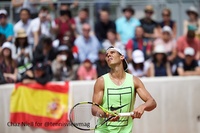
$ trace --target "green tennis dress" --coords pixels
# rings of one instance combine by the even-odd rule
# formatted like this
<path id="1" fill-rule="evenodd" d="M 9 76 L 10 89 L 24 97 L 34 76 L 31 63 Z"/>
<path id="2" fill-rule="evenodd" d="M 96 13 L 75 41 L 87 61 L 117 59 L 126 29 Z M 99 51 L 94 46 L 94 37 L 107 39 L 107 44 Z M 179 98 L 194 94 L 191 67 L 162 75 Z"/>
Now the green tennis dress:
<path id="1" fill-rule="evenodd" d="M 123 84 L 119 86 L 114 83 L 113 82 L 110 78 L 109 74 L 107 74 L 103 75 L 104 81 L 104 93 L 102 105 L 105 108 L 111 111 L 115 111 L 119 113 L 129 112 L 133 111 L 135 100 L 135 92 L 133 80 L 133 76 L 130 74 L 126 73 L 126 76 L 124 81 Z M 132 133 L 133 123 L 132 117 L 119 117 L 121 118 L 117 121 L 113 122 L 109 121 L 97 129 L 96 128 L 95 133 Z M 100 118 L 99 117 L 98 122 L 104 121 L 102 120 L 104 119 Z"/>

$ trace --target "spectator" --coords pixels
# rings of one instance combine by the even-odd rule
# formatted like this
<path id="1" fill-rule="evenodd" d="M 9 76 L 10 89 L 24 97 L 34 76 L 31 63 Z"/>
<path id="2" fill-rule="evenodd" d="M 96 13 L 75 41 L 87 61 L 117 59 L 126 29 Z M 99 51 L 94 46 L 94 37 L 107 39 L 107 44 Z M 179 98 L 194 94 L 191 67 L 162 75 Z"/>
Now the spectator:
<path id="1" fill-rule="evenodd" d="M 56 81 L 60 81 L 71 80 L 75 79 L 75 76 L 77 75 L 74 74 L 75 72 L 72 62 L 73 61 L 73 57 L 72 53 L 69 48 L 65 45 L 62 45 L 58 47 L 58 52 L 56 57 L 57 58 L 53 60 L 52 65 L 51 65 L 54 76 L 54 78 Z"/>
<path id="2" fill-rule="evenodd" d="M 106 50 L 105 49 L 101 49 L 100 51 L 99 49 L 98 58 L 98 59 L 95 63 L 98 77 L 99 77 L 107 73 L 107 71 L 108 73 L 110 69 L 107 64 L 105 60 L 106 54 Z"/>
<path id="3" fill-rule="evenodd" d="M 89 34 L 91 29 L 89 24 L 84 24 L 82 28 L 83 31 L 83 35 L 81 35 L 75 40 L 75 44 L 78 49 L 78 56 L 79 60 L 81 63 L 85 61 L 87 59 L 89 59 L 93 64 L 98 58 L 98 52 L 100 48 L 100 45 L 98 39 L 97 40 L 96 36 L 92 35 Z"/>
<path id="4" fill-rule="evenodd" d="M 181 60 L 178 64 L 176 73 L 175 75 L 185 76 L 200 75 L 200 66 L 198 66 L 198 64 L 196 60 L 194 60 L 194 57 L 193 57 L 195 53 L 194 49 L 190 47 L 186 47 L 188 48 L 185 48 L 184 52 L 185 56 L 185 59 Z"/>
<path id="5" fill-rule="evenodd" d="M 134 38 L 129 40 L 126 46 L 127 54 L 129 63 L 130 61 L 131 63 L 133 59 L 132 58 L 132 52 L 137 49 L 142 50 L 144 54 L 146 60 L 147 59 L 150 57 L 151 53 L 151 43 L 146 39 L 145 39 L 143 35 L 144 35 L 144 31 L 142 27 L 141 26 L 137 26 L 139 27 L 136 27 L 135 36 Z"/>
<path id="6" fill-rule="evenodd" d="M 162 12 L 162 21 L 160 23 L 160 25 L 159 23 L 161 30 L 164 26 L 168 26 L 172 29 L 173 33 L 173 38 L 176 38 L 177 32 L 177 26 L 175 21 L 171 20 L 171 10 L 167 8 L 164 8 Z M 162 34 L 162 31 L 159 33 Z"/>
<path id="7" fill-rule="evenodd" d="M 124 45 L 127 44 L 128 40 L 135 37 L 135 30 L 137 26 L 140 26 L 140 21 L 137 19 L 131 16 L 135 15 L 134 14 L 134 10 L 131 6 L 127 6 L 127 7 L 123 9 L 124 17 L 118 18 L 116 21 L 116 25 L 117 33 L 119 34 L 118 39 L 119 40 L 121 40 Z"/>
<path id="8" fill-rule="evenodd" d="M 51 63 L 56 57 L 56 50 L 52 45 L 52 39 L 48 37 L 45 37 L 41 39 L 41 43 L 37 46 L 35 52 L 34 50 L 33 56 L 34 60 L 33 61 L 34 63 L 39 62 L 43 62 L 47 64 L 51 65 Z"/>
<path id="9" fill-rule="evenodd" d="M 200 39 L 200 24 L 199 13 L 197 9 L 193 6 L 191 6 L 186 12 L 189 18 L 189 19 L 184 21 L 184 35 L 187 34 L 188 29 L 189 30 L 195 30 L 196 37 L 197 35 Z"/>
<path id="10" fill-rule="evenodd" d="M 200 53 L 199 54 L 200 50 L 200 43 L 198 39 L 196 38 L 195 37 L 195 31 L 193 30 L 188 30 L 187 34 L 180 37 L 179 38 L 177 41 L 177 52 L 178 56 L 180 59 L 184 59 L 185 58 L 184 51 L 186 47 L 192 47 L 195 51 L 194 58 L 195 60 L 199 60 L 200 58 L 199 59 Z"/>
<path id="11" fill-rule="evenodd" d="M 33 38 L 31 36 L 31 27 L 30 25 L 32 20 L 30 18 L 30 13 L 29 9 L 23 8 L 22 8 L 20 12 L 20 19 L 14 26 L 15 38 L 17 35 L 18 30 L 24 29 L 26 32 L 27 37 L 28 35 L 28 41 L 31 46 L 33 46 L 34 42 Z"/>
<path id="12" fill-rule="evenodd" d="M 91 21 L 90 23 L 89 16 L 89 12 L 88 8 L 82 8 L 79 12 L 78 14 L 79 15 L 74 18 L 76 26 L 76 35 L 78 36 L 83 34 L 82 31 L 82 27 L 84 23 L 87 23 L 91 25 L 92 23 Z"/>
<path id="13" fill-rule="evenodd" d="M 24 8 L 29 9 L 31 14 L 31 18 L 36 18 L 38 13 L 38 12 L 34 3 L 36 2 L 33 0 L 11 0 L 12 8 L 13 6 L 15 10 L 14 11 L 14 17 L 15 23 L 17 20 L 18 22 L 20 18 L 19 17 L 20 12 L 22 8 Z"/>
<path id="14" fill-rule="evenodd" d="M 167 56 L 165 52 L 165 47 L 162 45 L 157 45 L 154 49 L 153 59 L 151 64 L 150 65 L 149 75 L 150 77 L 165 76 L 171 76 L 172 74 L 170 64 L 167 60 Z"/>
<path id="15" fill-rule="evenodd" d="M 162 29 L 162 34 L 161 38 L 156 39 L 154 42 L 154 48 L 157 45 L 164 45 L 165 49 L 165 54 L 166 52 L 167 56 L 168 61 L 172 63 L 175 60 L 176 56 L 176 43 L 174 39 L 173 38 L 173 34 L 172 29 L 168 26 L 164 26 Z"/>
<path id="16" fill-rule="evenodd" d="M 1 9 L 0 12 L 0 33 L 5 35 L 6 36 L 6 40 L 10 42 L 12 41 L 14 35 L 13 26 L 12 24 L 7 22 L 7 17 L 8 15 L 6 10 L 5 9 Z"/>
<path id="17" fill-rule="evenodd" d="M 42 36 L 52 37 L 51 30 L 52 26 L 51 28 L 51 18 L 49 14 L 49 11 L 47 7 L 41 7 L 41 9 L 40 10 L 37 18 L 33 19 L 30 25 L 31 29 L 32 37 L 34 38 L 32 38 L 34 41 L 34 50 L 38 44 L 40 39 L 41 39 Z"/>
<path id="18" fill-rule="evenodd" d="M 29 70 L 27 71 L 25 76 L 22 79 L 22 83 L 26 84 L 37 83 L 44 85 L 49 82 L 51 81 L 53 76 L 52 75 L 51 67 L 50 66 L 45 64 L 41 62 L 37 62 L 35 66 L 34 65 L 33 70 Z"/>
<path id="19" fill-rule="evenodd" d="M 107 40 L 107 36 L 106 35 L 109 29 L 112 29 L 116 31 L 116 27 L 114 22 L 111 20 L 110 19 L 109 11 L 105 9 L 102 9 L 100 12 L 100 18 L 95 25 L 95 34 L 100 42 L 102 43 L 106 38 Z"/>
<path id="20" fill-rule="evenodd" d="M 152 40 L 158 37 L 158 23 L 156 22 L 152 19 L 152 14 L 153 16 L 154 11 L 153 7 L 151 5 L 147 5 L 144 10 L 145 13 L 145 17 L 140 20 L 141 26 L 143 27 L 144 31 L 144 36 L 147 40 L 148 39 Z"/>
<path id="21" fill-rule="evenodd" d="M 131 74 L 138 77 L 146 77 L 148 74 L 149 67 L 149 63 L 147 62 L 145 62 L 145 60 L 143 52 L 140 50 L 135 50 L 134 52 L 133 50 L 132 56 L 132 60 L 133 58 L 132 63 L 131 61 L 128 65 L 128 69 Z"/>
<path id="22" fill-rule="evenodd" d="M 78 70 L 77 72 L 78 80 L 93 80 L 97 79 L 97 74 L 96 70 L 93 66 L 91 61 L 88 59 L 86 59 L 81 65 Z"/>
<path id="23" fill-rule="evenodd" d="M 0 57 L 0 77 L 1 81 L 0 82 L 3 83 L 13 83 L 17 81 L 17 72 L 18 74 L 17 68 L 17 64 L 13 58 L 12 57 L 12 44 L 9 42 L 5 42 L 4 44 L 3 42 L 2 51 Z"/>
<path id="24" fill-rule="evenodd" d="M 63 37 L 66 32 L 69 31 L 74 33 L 75 29 L 75 23 L 74 19 L 70 19 L 72 18 L 71 13 L 68 9 L 68 5 L 64 4 L 61 4 L 60 9 L 60 17 L 56 18 L 53 23 L 53 30 L 56 34 L 57 40 L 58 38 L 61 43 L 63 42 Z"/>
<path id="25" fill-rule="evenodd" d="M 115 47 L 120 49 L 124 56 L 125 54 L 126 56 L 126 52 L 125 47 L 121 42 L 117 40 L 117 34 L 115 30 L 111 29 L 109 30 L 108 30 L 107 34 L 107 38 L 102 44 L 103 48 L 106 50 L 111 46 Z"/>

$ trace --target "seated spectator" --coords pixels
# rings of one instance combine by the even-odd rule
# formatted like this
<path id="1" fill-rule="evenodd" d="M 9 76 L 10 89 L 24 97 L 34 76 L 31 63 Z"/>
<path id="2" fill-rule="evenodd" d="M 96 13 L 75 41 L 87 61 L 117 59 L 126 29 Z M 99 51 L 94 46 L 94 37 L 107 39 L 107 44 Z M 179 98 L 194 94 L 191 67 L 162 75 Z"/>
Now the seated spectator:
<path id="1" fill-rule="evenodd" d="M 195 51 L 194 58 L 195 60 L 199 60 L 200 59 L 199 55 L 200 57 L 200 43 L 198 39 L 196 38 L 195 37 L 195 31 L 193 30 L 188 30 L 187 34 L 180 37 L 179 38 L 177 41 L 177 52 L 178 56 L 180 59 L 184 59 L 185 58 L 184 51 L 186 47 L 192 47 Z"/>
<path id="2" fill-rule="evenodd" d="M 98 77 L 99 77 L 109 72 L 110 70 L 110 69 L 107 64 L 105 60 L 106 54 L 106 50 L 104 49 L 100 50 L 99 49 L 98 58 L 98 59 L 95 63 Z"/>
<path id="3" fill-rule="evenodd" d="M 78 79 L 79 80 L 92 80 L 97 79 L 97 73 L 95 67 L 93 67 L 92 62 L 88 59 L 86 59 L 81 65 L 78 69 L 77 73 Z"/>
<path id="4" fill-rule="evenodd" d="M 13 24 L 7 22 L 7 19 L 8 15 L 6 10 L 5 9 L 1 9 L 0 12 L 0 33 L 5 35 L 6 36 L 6 40 L 10 42 L 12 41 L 14 34 L 13 28 Z"/>
<path id="5" fill-rule="evenodd" d="M 176 75 L 183 76 L 187 76 L 200 75 L 200 66 L 198 66 L 198 64 L 196 60 L 194 60 L 194 57 L 193 57 L 195 53 L 194 49 L 190 47 L 186 47 L 188 48 L 185 48 L 184 52 L 185 56 L 185 59 L 181 60 L 178 64 L 177 66 L 177 70 L 175 74 Z"/>
<path id="6" fill-rule="evenodd" d="M 1 55 L 2 47 L 3 43 L 6 42 L 6 38 L 5 35 L 0 33 L 0 53 Z"/>
<path id="7" fill-rule="evenodd" d="M 95 34 L 97 37 L 100 43 L 101 41 L 101 43 L 106 39 L 107 39 L 106 33 L 107 35 L 108 30 L 112 29 L 112 30 L 116 31 L 116 27 L 114 22 L 111 20 L 110 19 L 109 11 L 106 9 L 101 9 L 100 14 L 100 19 L 96 22 L 95 27 Z"/>
<path id="8" fill-rule="evenodd" d="M 48 8 L 46 7 L 41 7 L 41 8 L 39 12 L 38 17 L 32 20 L 30 25 L 32 37 L 32 40 L 34 40 L 34 47 L 33 45 L 34 49 L 35 49 L 38 44 L 40 39 L 41 39 L 42 36 L 51 37 L 52 37 L 51 28 L 52 30 L 51 23 L 51 19 Z"/>
<path id="9" fill-rule="evenodd" d="M 108 30 L 107 34 L 107 38 L 102 44 L 103 48 L 106 50 L 111 46 L 115 47 L 120 49 L 124 56 L 125 54 L 126 56 L 126 52 L 125 47 L 121 42 L 117 40 L 117 34 L 115 30 L 111 29 L 109 30 Z"/>
<path id="10" fill-rule="evenodd" d="M 183 26 L 184 30 L 184 35 L 187 34 L 188 30 L 193 30 L 195 31 L 195 35 L 199 37 L 200 39 L 200 24 L 199 13 L 197 9 L 195 8 L 197 7 L 191 6 L 186 12 L 189 18 L 189 19 L 184 21 L 184 28 Z"/>
<path id="11" fill-rule="evenodd" d="M 142 27 L 141 26 L 137 26 L 139 27 L 136 27 L 135 36 L 134 38 L 129 40 L 126 46 L 128 61 L 131 62 L 132 62 L 133 58 L 132 60 L 132 52 L 137 49 L 142 50 L 144 54 L 146 60 L 147 59 L 151 56 L 151 44 L 148 40 L 143 37 L 144 33 L 144 31 Z"/>
<path id="12" fill-rule="evenodd" d="M 18 30 L 22 30 L 21 29 L 25 30 L 26 34 L 28 38 L 28 41 L 31 46 L 33 46 L 34 42 L 33 38 L 31 36 L 31 27 L 30 25 L 32 20 L 30 18 L 30 14 L 31 16 L 29 9 L 25 8 L 22 8 L 20 12 L 20 19 L 14 26 L 15 38 L 17 35 Z"/>
<path id="13" fill-rule="evenodd" d="M 97 38 L 95 37 L 97 36 L 91 35 L 89 34 L 91 29 L 91 28 L 89 24 L 84 24 L 82 28 L 83 32 L 83 35 L 81 35 L 75 40 L 75 44 L 78 49 L 78 56 L 79 60 L 81 63 L 85 61 L 87 59 L 89 59 L 93 64 L 98 58 L 98 52 L 100 48 L 100 44 Z"/>
<path id="14" fill-rule="evenodd" d="M 69 48 L 65 45 L 62 45 L 58 47 L 58 52 L 56 57 L 57 58 L 53 60 L 52 65 L 51 65 L 54 76 L 54 79 L 57 81 L 63 81 L 70 80 L 74 80 L 76 75 L 75 76 L 75 71 L 72 63 L 73 59 L 73 57 L 72 53 Z"/>
<path id="15" fill-rule="evenodd" d="M 149 67 L 149 63 L 147 62 L 145 62 L 145 60 L 143 52 L 140 50 L 135 50 L 134 52 L 133 50 L 132 56 L 132 60 L 133 58 L 132 63 L 131 61 L 128 65 L 128 69 L 131 74 L 138 77 L 146 77 L 148 74 Z"/>
<path id="16" fill-rule="evenodd" d="M 40 62 L 37 62 L 33 68 L 33 70 L 28 70 L 25 75 L 22 79 L 22 83 L 27 84 L 35 83 L 39 83 L 43 85 L 44 85 L 52 80 L 53 75 L 52 74 L 51 68 L 50 66 Z"/>
<path id="17" fill-rule="evenodd" d="M 3 42 L 2 51 L 0 57 L 0 81 L 1 79 L 0 83 L 2 84 L 3 83 L 13 83 L 17 81 L 17 73 L 18 75 L 17 65 L 16 61 L 12 58 L 12 45 L 14 45 L 9 42 L 5 42 L 4 44 Z"/>
<path id="18" fill-rule="evenodd" d="M 167 60 L 167 56 L 165 52 L 165 49 L 163 45 L 157 45 L 156 47 L 155 45 L 154 52 L 152 62 L 150 65 L 149 74 L 150 77 L 165 76 L 171 76 L 172 74 L 170 64 Z"/>
<path id="19" fill-rule="evenodd" d="M 164 26 L 162 29 L 162 34 L 161 38 L 156 39 L 154 42 L 154 48 L 157 45 L 163 45 L 165 48 L 165 52 L 167 55 L 167 60 L 172 63 L 175 60 L 176 56 L 176 43 L 172 36 L 173 36 L 173 34 L 172 29 L 168 26 Z"/>
<path id="20" fill-rule="evenodd" d="M 134 38 L 135 36 L 136 27 L 141 25 L 139 20 L 136 18 L 132 17 L 134 14 L 134 10 L 131 6 L 127 6 L 127 7 L 123 9 L 124 16 L 120 18 L 119 17 L 116 21 L 116 25 L 117 33 L 119 34 L 118 39 L 119 40 L 121 40 L 124 45 L 126 45 L 129 39 Z"/>
<path id="21" fill-rule="evenodd" d="M 64 34 L 68 31 L 75 33 L 75 23 L 74 19 L 72 19 L 71 13 L 69 9 L 68 11 L 68 6 L 65 4 L 61 4 L 60 9 L 60 16 L 53 21 L 53 30 L 56 35 L 56 38 L 59 39 L 60 42 L 63 43 L 63 38 Z"/>
<path id="22" fill-rule="evenodd" d="M 168 26 L 172 29 L 173 33 L 173 38 L 176 38 L 177 32 L 177 27 L 176 22 L 171 19 L 171 10 L 167 8 L 164 8 L 162 11 L 162 21 L 158 24 L 160 25 L 160 29 L 161 29 L 159 34 L 162 34 L 162 29 L 164 26 Z"/>
<path id="23" fill-rule="evenodd" d="M 34 63 L 39 62 L 44 62 L 50 65 L 51 65 L 51 63 L 56 57 L 56 50 L 52 45 L 52 39 L 48 37 L 45 37 L 41 39 L 41 43 L 37 46 L 35 51 L 33 53 L 33 61 Z"/>
<path id="24" fill-rule="evenodd" d="M 144 10 L 145 14 L 145 17 L 140 20 L 141 26 L 144 30 L 144 38 L 147 39 L 152 40 L 158 37 L 158 23 L 153 20 L 152 17 L 152 16 L 154 12 L 153 6 L 149 5 L 147 5 Z"/>
<path id="25" fill-rule="evenodd" d="M 15 39 L 16 53 L 16 58 L 18 66 L 24 66 L 26 64 L 31 62 L 32 58 L 32 48 L 29 46 L 28 41 L 27 35 L 24 29 L 19 30 L 21 29 L 19 29 L 17 33 L 16 40 Z"/>
<path id="26" fill-rule="evenodd" d="M 92 23 L 91 21 L 90 23 L 89 16 L 89 10 L 86 8 L 82 8 L 79 12 L 78 14 L 79 15 L 74 18 L 76 26 L 76 36 L 82 35 L 83 34 L 82 31 L 82 27 L 84 23 L 87 23 L 91 25 Z"/>

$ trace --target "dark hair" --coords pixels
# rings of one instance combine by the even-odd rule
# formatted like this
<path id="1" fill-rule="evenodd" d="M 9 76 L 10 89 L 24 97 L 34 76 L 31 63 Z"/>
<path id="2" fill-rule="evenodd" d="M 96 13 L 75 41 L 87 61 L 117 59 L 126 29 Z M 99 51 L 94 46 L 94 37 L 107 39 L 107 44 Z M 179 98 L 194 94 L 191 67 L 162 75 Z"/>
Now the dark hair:
<path id="1" fill-rule="evenodd" d="M 193 30 L 188 30 L 187 35 L 188 38 L 194 38 L 195 36 L 195 31 Z"/>
<path id="2" fill-rule="evenodd" d="M 104 8 L 106 7 L 103 8 L 99 11 L 107 12 L 109 14 L 110 13 L 108 8 Z"/>
<path id="3" fill-rule="evenodd" d="M 88 13 L 86 14 L 89 14 L 89 9 L 87 8 L 83 8 L 78 12 L 82 12 L 81 11 Z"/>
<path id="4" fill-rule="evenodd" d="M 41 39 L 43 46 L 45 44 L 52 45 L 52 39 L 49 37 L 43 37 L 42 40 Z"/>
<path id="5" fill-rule="evenodd" d="M 2 46 L 5 41 L 6 43 L 6 36 L 5 35 L 0 33 L 0 46 Z"/>
<path id="6" fill-rule="evenodd" d="M 163 54 L 163 59 L 161 63 L 162 64 L 164 64 L 164 66 L 167 62 L 167 55 L 163 53 L 160 54 Z M 157 63 L 157 59 L 156 58 L 157 54 L 158 54 L 160 53 L 155 53 L 154 55 L 153 53 L 153 58 L 152 62 L 155 63 Z"/>
<path id="7" fill-rule="evenodd" d="M 49 8 L 45 6 L 42 6 L 40 9 L 40 11 L 49 11 Z"/>
<path id="8" fill-rule="evenodd" d="M 135 69 L 136 69 L 136 65 L 139 65 L 140 69 L 143 70 L 144 70 L 144 63 L 141 63 L 137 64 L 133 61 L 132 60 L 132 64 L 134 68 Z"/>
<path id="9" fill-rule="evenodd" d="M 27 8 L 22 8 L 20 11 L 20 15 L 22 11 L 26 11 L 30 16 L 31 14 L 31 13 L 29 9 Z"/>
<path id="10" fill-rule="evenodd" d="M 25 41 L 23 45 L 23 48 L 25 48 L 29 45 L 28 40 L 28 38 L 26 36 L 25 39 L 24 37 Z M 16 38 L 15 43 L 16 48 L 18 48 L 20 46 L 19 42 L 20 41 L 18 40 L 22 38 Z"/>
<path id="11" fill-rule="evenodd" d="M 9 61 L 9 62 L 12 67 L 16 67 L 16 62 L 13 58 L 12 60 L 12 50 L 8 49 L 10 50 Z M 3 54 L 3 50 L 5 50 L 4 48 L 0 54 L 0 61 L 1 63 L 4 59 L 5 61 L 5 58 Z"/>
<path id="12" fill-rule="evenodd" d="M 110 32 L 116 35 L 117 34 L 116 30 L 112 29 L 109 29 L 107 32 L 107 33 Z"/>

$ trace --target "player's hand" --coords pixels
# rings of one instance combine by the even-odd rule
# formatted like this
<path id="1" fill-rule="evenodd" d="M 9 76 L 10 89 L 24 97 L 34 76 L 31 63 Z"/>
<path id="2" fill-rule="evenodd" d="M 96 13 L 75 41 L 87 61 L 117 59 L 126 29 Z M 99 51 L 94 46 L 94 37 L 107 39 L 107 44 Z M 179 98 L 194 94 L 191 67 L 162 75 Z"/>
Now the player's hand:
<path id="1" fill-rule="evenodd" d="M 132 111 L 134 112 L 134 113 L 132 117 L 133 119 L 136 118 L 140 119 L 144 112 L 144 107 L 145 106 L 141 105 Z"/>

